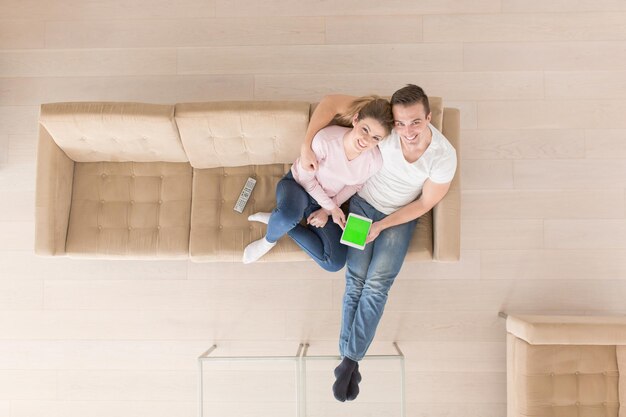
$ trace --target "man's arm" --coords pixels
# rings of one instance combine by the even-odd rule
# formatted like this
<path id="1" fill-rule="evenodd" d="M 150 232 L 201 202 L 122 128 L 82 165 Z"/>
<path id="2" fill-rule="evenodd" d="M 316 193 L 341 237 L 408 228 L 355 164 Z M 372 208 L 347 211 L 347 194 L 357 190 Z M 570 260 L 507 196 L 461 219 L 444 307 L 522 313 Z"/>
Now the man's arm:
<path id="1" fill-rule="evenodd" d="M 311 148 L 312 141 L 314 137 L 319 131 L 330 123 L 336 115 L 346 112 L 356 97 L 344 95 L 326 95 L 320 102 L 311 116 L 305 135 L 304 142 L 301 147 L 300 163 L 304 170 L 311 171 L 317 170 L 317 160 L 314 153 Z"/>
<path id="2" fill-rule="evenodd" d="M 431 209 L 440 201 L 441 201 L 449 189 L 451 183 L 438 184 L 426 179 L 423 187 L 421 196 L 416 200 L 410 203 L 393 213 L 389 215 L 382 220 L 374 223 L 371 228 L 367 239 L 367 243 L 372 241 L 385 229 L 393 226 L 405 223 L 420 217 Z"/>

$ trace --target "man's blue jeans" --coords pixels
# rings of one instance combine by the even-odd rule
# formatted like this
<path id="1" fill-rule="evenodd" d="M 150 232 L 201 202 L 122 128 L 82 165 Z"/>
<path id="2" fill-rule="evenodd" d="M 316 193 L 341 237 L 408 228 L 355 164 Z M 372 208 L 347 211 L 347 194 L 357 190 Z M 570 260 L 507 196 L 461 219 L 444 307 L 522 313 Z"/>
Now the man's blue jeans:
<path id="1" fill-rule="evenodd" d="M 300 225 L 301 220 L 308 217 L 311 213 L 321 208 L 313 198 L 294 180 L 291 171 L 278 182 L 276 189 L 277 206 L 272 212 L 267 228 L 266 239 L 270 242 L 275 242 L 285 234 L 289 235 L 304 251 L 324 269 L 331 272 L 336 272 L 345 266 L 347 247 L 339 242 L 342 232 L 341 228 L 329 217 L 325 226 L 321 228 Z"/>
<path id="2" fill-rule="evenodd" d="M 411 239 L 418 219 L 386 229 L 372 242 L 366 245 L 364 250 L 348 247 L 346 275 L 346 287 L 343 300 L 342 315 L 342 321 L 339 346 L 341 356 L 358 362 L 363 358 L 373 339 L 387 300 L 389 291 L 403 263 Z M 355 194 L 350 201 L 350 212 L 364 216 L 377 222 L 387 216 L 377 210 L 359 196 Z"/>

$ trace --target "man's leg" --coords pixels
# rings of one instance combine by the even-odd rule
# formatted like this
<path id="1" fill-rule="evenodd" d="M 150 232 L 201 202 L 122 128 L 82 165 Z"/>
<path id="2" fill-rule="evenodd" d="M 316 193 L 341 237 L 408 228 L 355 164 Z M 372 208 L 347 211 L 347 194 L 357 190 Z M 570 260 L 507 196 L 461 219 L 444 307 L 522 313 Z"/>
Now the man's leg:
<path id="1" fill-rule="evenodd" d="M 389 290 L 401 268 L 417 222 L 415 220 L 410 222 L 392 227 L 383 231 L 372 244 L 373 252 L 360 298 L 345 347 L 345 356 L 357 361 L 363 358 L 373 339 L 387 300 Z"/>
<path id="2" fill-rule="evenodd" d="M 340 355 L 344 358 L 347 344 L 353 327 L 354 318 L 365 282 L 373 252 L 373 244 L 367 244 L 363 251 L 349 246 L 347 250 L 346 275 L 346 285 L 342 307 L 342 320 L 339 341 L 339 345 Z M 357 194 L 351 198 L 349 212 L 371 218 L 373 208 L 359 196 Z"/>
<path id="3" fill-rule="evenodd" d="M 343 300 L 342 311 L 342 320 L 339 344 L 340 353 L 343 358 L 341 362 L 334 372 L 336 380 L 333 386 L 333 394 L 338 401 L 354 400 L 358 394 L 359 390 L 358 386 L 361 376 L 358 370 L 358 362 L 353 358 L 349 356 L 347 347 L 353 327 L 353 323 L 367 275 L 368 267 L 372 258 L 373 244 L 367 244 L 363 251 L 349 246 L 348 250 L 346 274 L 346 287 Z M 376 220 L 377 211 L 360 197 L 356 194 L 350 201 L 350 212 Z"/>

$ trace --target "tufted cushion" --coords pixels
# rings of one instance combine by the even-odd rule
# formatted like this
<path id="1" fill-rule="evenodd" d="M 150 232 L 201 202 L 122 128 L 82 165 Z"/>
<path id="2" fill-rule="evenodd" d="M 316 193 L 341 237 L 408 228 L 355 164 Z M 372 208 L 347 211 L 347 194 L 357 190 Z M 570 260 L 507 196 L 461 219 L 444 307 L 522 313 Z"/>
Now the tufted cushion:
<path id="1" fill-rule="evenodd" d="M 299 156 L 300 148 L 309 120 L 309 102 L 278 102 L 218 102 L 177 104 L 175 116 L 185 150 L 193 167 L 199 169 L 206 168 L 272 164 L 279 163 L 292 163 Z"/>
<path id="2" fill-rule="evenodd" d="M 619 376 L 619 400 L 620 404 L 626 404 L 626 345 L 616 345 L 616 351 L 618 367 L 620 371 Z M 626 417 L 626 406 L 620 408 L 619 413 L 619 417 Z"/>
<path id="3" fill-rule="evenodd" d="M 563 345 L 531 345 L 520 339 L 514 337 L 513 354 L 514 379 L 510 382 L 514 384 L 513 389 L 516 397 L 513 401 L 515 405 L 514 416 L 541 416 L 568 417 L 572 416 L 589 417 L 617 417 L 619 408 L 618 395 L 618 371 L 615 346 Z"/>
<path id="4" fill-rule="evenodd" d="M 136 103 L 101 103 L 54 103 L 42 105 L 41 110 L 40 122 L 47 130 L 61 149 L 73 160 L 79 162 L 120 161 L 153 162 L 159 161 L 172 162 L 188 162 L 173 119 L 174 106 Z"/>
<path id="5" fill-rule="evenodd" d="M 192 169 L 188 163 L 117 163 L 102 162 L 98 163 L 76 163 L 75 168 L 72 199 L 66 249 L 67 254 L 71 256 L 142 258 L 167 257 L 187 258 L 188 254 L 189 231 L 191 199 Z"/>
<path id="6" fill-rule="evenodd" d="M 433 221 L 432 210 L 420 217 L 409 247 L 409 251 L 406 256 L 405 260 L 412 261 L 421 261 L 432 260 L 433 256 Z"/>
<path id="7" fill-rule="evenodd" d="M 249 222 L 246 217 L 258 211 L 270 212 L 275 206 L 275 189 L 278 182 L 289 169 L 289 164 L 271 164 L 273 165 L 250 166 L 194 170 L 190 247 L 191 259 L 196 262 L 209 261 L 230 261 L 241 262 L 243 250 L 250 242 L 261 238 L 265 235 L 266 225 L 256 222 Z M 259 261 L 283 261 L 306 260 L 310 258 L 288 237 L 286 236 L 279 240 L 277 245 Z M 242 214 L 235 212 L 233 208 L 248 177 L 253 177 L 258 181 Z"/>
<path id="8" fill-rule="evenodd" d="M 443 101 L 441 97 L 429 97 L 429 103 L 432 115 L 431 118 L 431 124 L 437 129 L 443 133 Z"/>

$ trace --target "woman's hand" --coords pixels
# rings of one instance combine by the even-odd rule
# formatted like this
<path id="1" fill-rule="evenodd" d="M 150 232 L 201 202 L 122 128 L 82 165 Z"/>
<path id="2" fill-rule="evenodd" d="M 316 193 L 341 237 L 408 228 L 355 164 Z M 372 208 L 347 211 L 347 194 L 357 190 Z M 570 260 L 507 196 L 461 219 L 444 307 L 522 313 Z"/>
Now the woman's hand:
<path id="1" fill-rule="evenodd" d="M 338 224 L 341 228 L 342 229 L 346 228 L 345 227 L 346 219 L 345 220 L 345 215 L 341 209 L 337 206 L 331 211 L 331 213 L 334 223 Z"/>
<path id="2" fill-rule="evenodd" d="M 316 154 L 313 151 L 310 146 L 305 146 L 304 143 L 301 147 L 300 160 L 300 166 L 306 171 L 315 172 L 318 168 L 318 163 Z"/>
<path id="3" fill-rule="evenodd" d="M 374 222 L 371 227 L 370 229 L 366 240 L 366 244 L 371 242 L 377 238 L 378 236 L 384 229 L 381 225 L 380 222 Z"/>
<path id="4" fill-rule="evenodd" d="M 319 228 L 324 227 L 328 220 L 329 215 L 324 209 L 320 209 L 316 211 L 315 211 L 308 216 L 307 220 L 307 224 L 314 226 Z"/>

